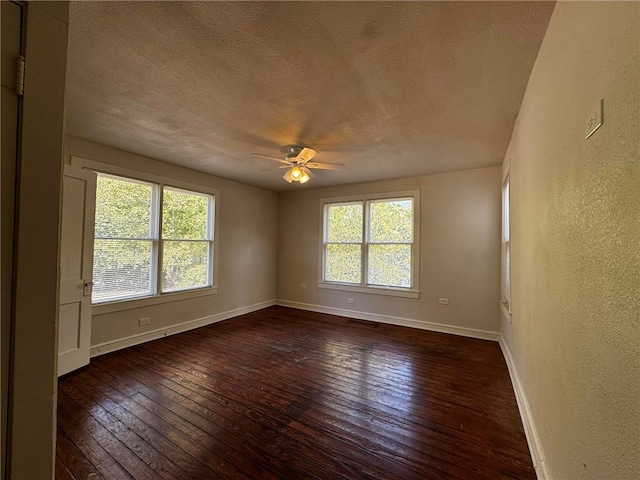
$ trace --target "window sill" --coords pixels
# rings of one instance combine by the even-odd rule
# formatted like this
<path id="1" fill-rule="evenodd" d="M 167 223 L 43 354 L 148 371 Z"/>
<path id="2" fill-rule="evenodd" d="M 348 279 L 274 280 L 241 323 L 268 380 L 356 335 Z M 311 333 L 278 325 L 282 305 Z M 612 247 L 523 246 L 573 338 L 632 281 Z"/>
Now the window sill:
<path id="1" fill-rule="evenodd" d="M 503 301 L 500 301 L 500 308 L 503 314 L 507 319 L 511 324 L 511 312 L 509 304 Z"/>
<path id="2" fill-rule="evenodd" d="M 318 288 L 346 291 L 359 292 L 359 293 L 383 295 L 410 298 L 420 298 L 420 290 L 404 289 L 387 287 L 367 286 L 362 286 L 336 283 L 322 282 L 318 282 Z"/>
<path id="3" fill-rule="evenodd" d="M 149 297 L 145 297 L 94 304 L 92 306 L 92 315 L 99 315 L 138 308 L 154 305 L 167 303 L 205 296 L 217 294 L 218 286 L 213 286 L 194 290 L 174 292 Z"/>

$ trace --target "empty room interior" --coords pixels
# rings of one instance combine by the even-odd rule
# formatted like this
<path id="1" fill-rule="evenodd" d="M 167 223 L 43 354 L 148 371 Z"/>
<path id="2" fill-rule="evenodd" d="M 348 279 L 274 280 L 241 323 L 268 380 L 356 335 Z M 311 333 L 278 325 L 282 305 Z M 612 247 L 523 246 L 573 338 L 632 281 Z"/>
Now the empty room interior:
<path id="1" fill-rule="evenodd" d="M 472 2 L 19 2 L 1 1 L 2 66 L 1 239 L 2 479 L 453 479 L 628 480 L 640 478 L 640 2 Z"/>

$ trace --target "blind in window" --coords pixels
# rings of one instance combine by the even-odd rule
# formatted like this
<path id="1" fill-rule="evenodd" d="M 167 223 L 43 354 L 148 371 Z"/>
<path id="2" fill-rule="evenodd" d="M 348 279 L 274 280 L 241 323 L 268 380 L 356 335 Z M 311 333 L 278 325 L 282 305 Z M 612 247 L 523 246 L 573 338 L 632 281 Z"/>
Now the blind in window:
<path id="1" fill-rule="evenodd" d="M 154 199 L 154 188 L 152 184 L 99 174 L 97 179 L 94 254 L 93 277 L 94 284 L 92 296 L 93 303 L 150 295 L 154 293 L 152 273 L 153 243 L 155 239 L 153 235 L 153 219 L 152 206 Z"/>
<path id="2" fill-rule="evenodd" d="M 510 290 L 511 264 L 510 257 L 511 253 L 510 242 L 510 182 L 508 177 L 504 184 L 503 193 L 503 270 L 502 289 L 503 301 L 510 305 Z"/>

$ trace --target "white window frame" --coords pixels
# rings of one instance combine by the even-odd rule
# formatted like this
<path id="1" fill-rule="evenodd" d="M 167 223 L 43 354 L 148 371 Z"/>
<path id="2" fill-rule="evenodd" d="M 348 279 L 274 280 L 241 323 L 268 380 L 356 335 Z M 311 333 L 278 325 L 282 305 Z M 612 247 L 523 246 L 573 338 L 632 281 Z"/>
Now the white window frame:
<path id="1" fill-rule="evenodd" d="M 156 184 L 155 193 L 156 212 L 152 212 L 152 221 L 156 226 L 156 238 L 154 242 L 154 259 L 152 267 L 155 278 L 155 292 L 149 296 L 121 299 L 93 304 L 92 309 L 93 315 L 97 315 L 171 302 L 185 300 L 191 298 L 218 294 L 218 249 L 219 236 L 218 232 L 220 192 L 216 189 L 151 174 L 141 171 L 72 156 L 70 164 L 100 173 L 146 183 Z M 212 229 L 211 234 L 209 260 L 209 286 L 200 287 L 193 289 L 173 291 L 162 293 L 161 262 L 161 249 L 159 245 L 162 241 L 161 223 L 163 187 L 173 188 L 190 192 L 211 196 L 209 212 L 209 228 Z"/>
<path id="2" fill-rule="evenodd" d="M 502 217 L 501 240 L 501 293 L 500 306 L 503 313 L 510 322 L 511 319 L 512 308 L 511 295 L 511 281 L 512 259 L 510 219 L 511 206 L 510 177 L 509 169 L 506 169 L 504 174 L 501 188 L 502 196 Z"/>
<path id="3" fill-rule="evenodd" d="M 419 281 L 420 249 L 420 190 L 415 190 L 401 191 L 329 198 L 320 199 L 320 228 L 319 273 L 318 288 L 337 290 L 412 298 L 420 298 Z M 412 260 L 411 273 L 412 284 L 409 288 L 372 285 L 367 283 L 369 234 L 368 236 L 369 216 L 368 204 L 377 201 L 387 201 L 396 199 L 400 200 L 413 199 L 413 241 L 411 245 Z M 328 281 L 324 279 L 325 271 L 326 232 L 327 224 L 326 219 L 327 209 L 329 205 L 351 204 L 360 202 L 363 206 L 363 236 L 361 244 L 362 257 L 361 268 L 361 283 L 357 284 Z"/>
<path id="4" fill-rule="evenodd" d="M 157 281 L 154 286 L 153 279 L 158 276 L 158 262 L 152 261 L 158 258 L 159 226 L 159 216 L 160 188 L 158 184 L 153 182 L 104 172 L 96 172 L 98 177 L 103 176 L 116 180 L 129 182 L 147 186 L 151 188 L 149 230 L 149 238 L 98 237 L 94 236 L 94 240 L 117 240 L 132 241 L 141 240 L 151 242 L 151 246 L 150 285 L 150 290 L 149 294 L 139 294 L 121 295 L 112 299 L 107 298 L 94 303 L 92 299 L 92 307 L 115 302 L 127 301 L 154 296 L 157 291 Z"/>
<path id="5" fill-rule="evenodd" d="M 160 193 L 159 210 L 159 224 L 158 229 L 160 250 L 159 250 L 157 266 L 159 269 L 163 264 L 164 243 L 169 241 L 188 242 L 192 241 L 201 242 L 208 241 L 207 264 L 208 262 L 206 286 L 200 287 L 192 287 L 180 289 L 164 291 L 162 289 L 162 272 L 158 269 L 157 276 L 157 292 L 162 295 L 198 290 L 212 286 L 215 279 L 214 273 L 213 256 L 215 253 L 215 248 L 214 244 L 215 238 L 215 226 L 214 228 L 215 216 L 214 214 L 216 201 L 216 196 L 210 193 L 205 193 L 201 191 L 197 191 L 192 188 L 188 189 L 167 184 L 162 184 L 159 188 Z M 164 192 L 166 189 L 204 196 L 208 199 L 207 238 L 203 240 L 165 239 L 162 233 L 162 218 L 164 202 Z"/>

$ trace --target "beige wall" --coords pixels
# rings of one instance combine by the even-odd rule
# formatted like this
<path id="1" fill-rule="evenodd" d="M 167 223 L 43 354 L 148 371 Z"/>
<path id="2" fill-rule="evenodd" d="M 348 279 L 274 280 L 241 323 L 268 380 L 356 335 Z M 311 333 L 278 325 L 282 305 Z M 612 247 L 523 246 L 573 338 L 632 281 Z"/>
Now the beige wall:
<path id="1" fill-rule="evenodd" d="M 73 137 L 67 137 L 65 153 L 67 163 L 74 156 L 136 170 L 160 176 L 219 189 L 218 233 L 219 237 L 218 274 L 218 294 L 93 316 L 91 346 L 98 345 L 195 320 L 274 300 L 275 293 L 277 225 L 278 217 L 276 193 L 253 187 L 118 150 Z M 151 317 L 152 323 L 146 326 L 138 326 L 138 320 L 143 317 Z"/>
<path id="2" fill-rule="evenodd" d="M 301 191 L 280 193 L 279 218 L 277 299 L 307 306 L 330 307 L 393 317 L 408 324 L 425 327 L 429 323 L 441 324 L 458 333 L 476 335 L 486 332 L 497 332 L 499 327 L 500 228 L 501 218 L 500 191 L 501 173 L 500 166 L 459 172 L 371 183 L 355 184 L 337 187 L 310 189 L 302 187 Z M 421 197 L 421 218 L 420 299 L 414 299 L 316 288 L 319 272 L 320 226 L 320 199 L 339 196 L 407 190 L 419 189 Z M 438 297 L 449 298 L 449 305 L 439 305 Z M 354 298 L 355 304 L 347 304 L 347 298 Z M 306 283 L 307 289 L 300 288 L 301 283 Z"/>
<path id="3" fill-rule="evenodd" d="M 640 3 L 563 3 L 557 5 L 529 82 L 505 162 L 511 163 L 513 281 L 512 286 L 512 324 L 503 318 L 500 330 L 513 356 L 546 461 L 544 466 L 551 479 L 640 479 L 640 153 Z M 586 118 L 600 98 L 604 98 L 604 125 L 588 141 L 583 138 Z"/>

